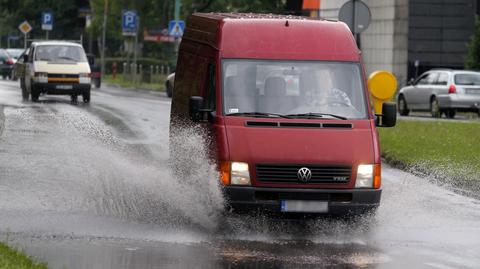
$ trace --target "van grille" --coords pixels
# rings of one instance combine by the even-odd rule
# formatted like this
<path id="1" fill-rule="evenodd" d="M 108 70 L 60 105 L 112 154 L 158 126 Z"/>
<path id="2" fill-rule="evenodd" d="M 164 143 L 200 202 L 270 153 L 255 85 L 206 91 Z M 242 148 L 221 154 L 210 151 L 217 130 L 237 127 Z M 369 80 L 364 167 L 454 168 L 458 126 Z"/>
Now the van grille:
<path id="1" fill-rule="evenodd" d="M 349 182 L 351 177 L 351 166 L 341 165 L 313 165 L 309 164 L 301 165 L 302 164 L 288 165 L 262 164 L 256 164 L 256 180 L 263 183 L 277 183 L 300 184 L 315 184 L 326 183 L 345 184 Z M 305 167 L 311 170 L 311 179 L 305 182 L 300 180 L 297 175 L 298 170 Z"/>
<path id="2" fill-rule="evenodd" d="M 48 78 L 77 78 L 80 76 L 77 74 L 48 74 Z"/>

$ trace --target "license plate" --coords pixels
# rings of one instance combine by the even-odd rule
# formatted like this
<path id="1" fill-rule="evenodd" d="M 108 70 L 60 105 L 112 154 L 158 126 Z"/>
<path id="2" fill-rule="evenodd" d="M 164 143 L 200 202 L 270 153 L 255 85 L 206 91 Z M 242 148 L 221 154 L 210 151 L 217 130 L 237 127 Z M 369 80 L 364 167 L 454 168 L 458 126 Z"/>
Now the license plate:
<path id="1" fill-rule="evenodd" d="M 328 211 L 328 202 L 326 201 L 313 201 L 293 200 L 282 200 L 281 203 L 281 212 L 289 212 L 312 213 L 327 213 Z"/>
<path id="2" fill-rule="evenodd" d="M 56 89 L 61 89 L 66 90 L 71 89 L 74 87 L 71 85 L 56 85 Z"/>
<path id="3" fill-rule="evenodd" d="M 480 94 L 480 89 L 474 89 L 476 90 L 471 89 L 467 89 L 466 92 L 466 93 L 471 94 Z"/>

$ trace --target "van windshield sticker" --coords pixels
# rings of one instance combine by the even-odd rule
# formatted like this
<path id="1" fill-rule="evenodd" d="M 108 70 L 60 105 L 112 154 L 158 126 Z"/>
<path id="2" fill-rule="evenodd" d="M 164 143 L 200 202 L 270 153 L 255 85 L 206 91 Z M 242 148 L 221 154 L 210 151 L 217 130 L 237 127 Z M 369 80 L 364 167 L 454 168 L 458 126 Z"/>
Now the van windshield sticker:
<path id="1" fill-rule="evenodd" d="M 239 109 L 237 108 L 230 108 L 229 111 L 229 113 L 238 113 L 239 111 Z"/>

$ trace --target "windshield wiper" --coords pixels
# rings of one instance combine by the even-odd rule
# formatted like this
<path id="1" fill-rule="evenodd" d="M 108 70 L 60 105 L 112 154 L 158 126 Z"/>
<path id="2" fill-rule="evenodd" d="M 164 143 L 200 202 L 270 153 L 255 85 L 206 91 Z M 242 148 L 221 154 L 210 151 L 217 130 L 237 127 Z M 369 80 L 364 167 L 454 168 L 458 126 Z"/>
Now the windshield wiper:
<path id="1" fill-rule="evenodd" d="M 292 118 L 287 115 L 278 114 L 274 113 L 253 112 L 237 112 L 239 113 L 234 113 L 226 114 L 226 116 L 244 116 L 263 117 L 273 117 L 288 118 Z"/>
<path id="2" fill-rule="evenodd" d="M 324 118 L 325 116 L 329 116 L 335 118 L 343 120 L 347 120 L 347 118 L 346 117 L 333 114 L 325 113 L 318 113 L 308 112 L 310 113 L 294 114 L 289 114 L 285 116 L 292 117 L 307 117 L 320 118 Z"/>

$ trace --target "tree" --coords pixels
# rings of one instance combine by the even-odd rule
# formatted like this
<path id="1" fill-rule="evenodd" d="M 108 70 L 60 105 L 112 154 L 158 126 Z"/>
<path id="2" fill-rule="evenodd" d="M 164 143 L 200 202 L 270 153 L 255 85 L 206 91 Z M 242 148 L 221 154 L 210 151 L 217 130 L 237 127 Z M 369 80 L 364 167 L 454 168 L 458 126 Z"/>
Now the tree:
<path id="1" fill-rule="evenodd" d="M 468 53 L 465 62 L 465 68 L 468 69 L 476 70 L 480 70 L 480 17 L 476 16 L 475 21 L 475 27 L 474 34 L 471 40 L 467 46 L 468 46 Z"/>
<path id="2" fill-rule="evenodd" d="M 41 28 L 40 16 L 43 11 L 51 11 L 54 15 L 54 24 L 53 29 L 50 34 L 50 38 L 67 39 L 78 39 L 82 33 L 79 27 L 78 8 L 81 1 L 71 0 L 64 0 L 60 1 L 52 0 L 44 0 L 40 1 L 32 0 L 0 0 L 0 35 L 5 35 L 15 33 L 20 34 L 17 28 L 22 21 L 26 20 L 32 25 L 33 29 L 29 36 L 31 38 L 40 38 L 44 37 L 45 33 Z"/>

